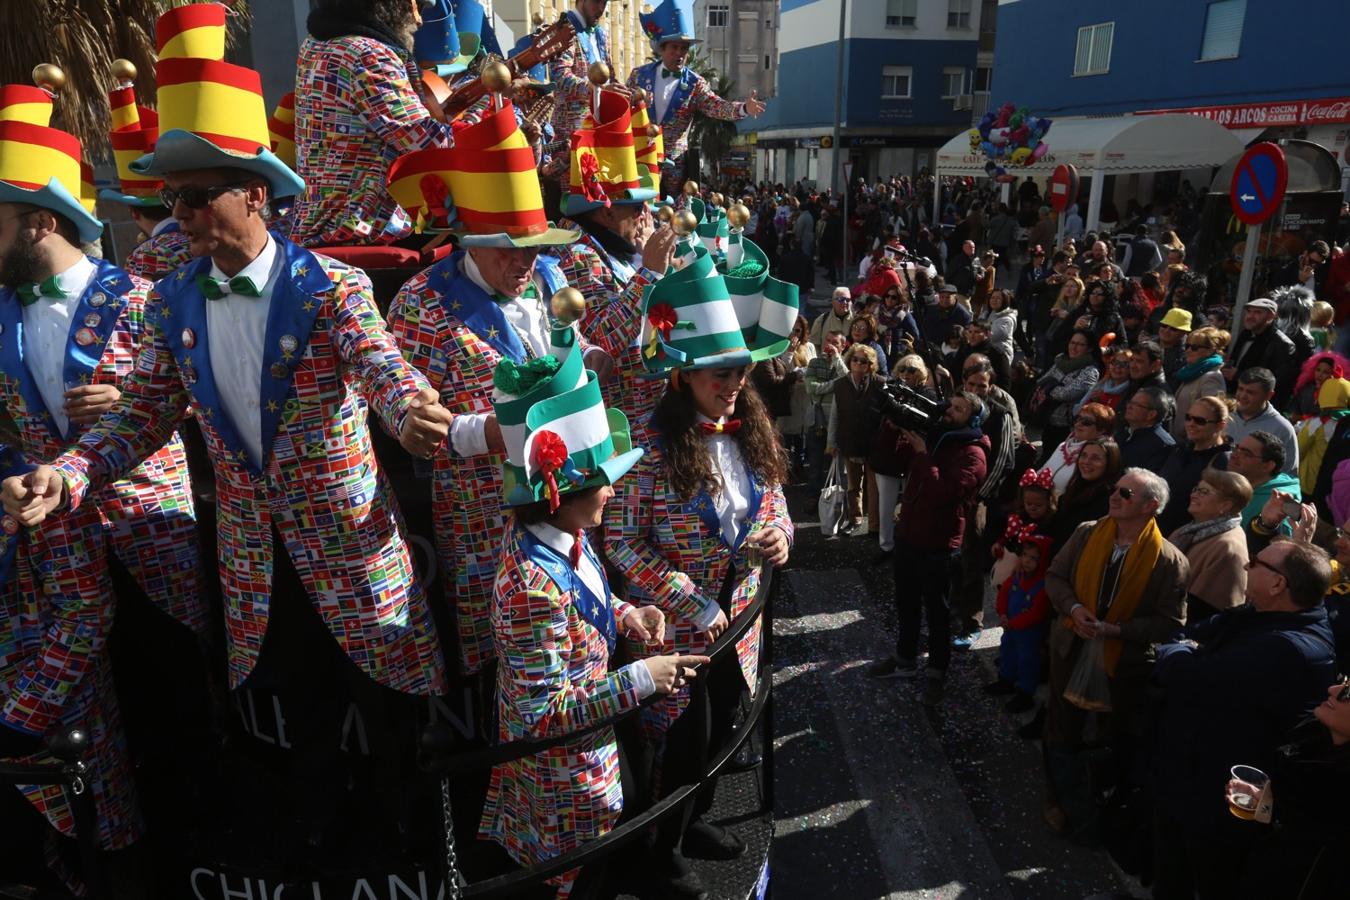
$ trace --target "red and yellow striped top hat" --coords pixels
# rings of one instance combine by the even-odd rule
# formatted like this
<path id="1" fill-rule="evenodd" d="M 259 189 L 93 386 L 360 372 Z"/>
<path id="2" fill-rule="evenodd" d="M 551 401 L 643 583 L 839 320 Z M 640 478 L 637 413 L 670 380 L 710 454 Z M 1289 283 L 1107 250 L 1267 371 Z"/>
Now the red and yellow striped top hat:
<path id="1" fill-rule="evenodd" d="M 82 200 L 82 148 L 77 138 L 62 130 L 50 127 L 52 95 L 42 88 L 24 85 L 0 85 L 0 202 L 25 204 L 51 210 L 64 216 L 76 226 L 81 242 L 97 241 L 104 227 Z"/>
<path id="2" fill-rule="evenodd" d="M 642 185 L 634 147 L 631 107 L 627 98 L 615 92 L 601 90 L 598 114 L 594 110 L 583 119 L 582 126 L 571 135 L 570 191 L 563 203 L 563 213 L 572 216 L 615 203 L 627 205 L 644 202 L 656 196 L 656 191 Z"/>
<path id="3" fill-rule="evenodd" d="M 141 157 L 153 151 L 158 133 L 158 116 L 156 111 L 137 105 L 134 84 L 136 73 L 135 66 L 125 60 L 115 60 L 113 66 L 118 86 L 108 93 L 112 121 L 110 140 L 120 184 L 120 190 L 105 188 L 98 193 L 100 198 L 129 205 L 146 207 L 161 205 L 158 193 L 163 183 L 159 178 L 141 176 L 130 169 L 131 164 Z"/>
<path id="4" fill-rule="evenodd" d="M 156 29 L 159 57 L 156 68 L 158 84 L 159 136 L 153 152 L 131 163 L 130 170 L 139 175 L 161 175 L 172 172 L 225 167 L 244 170 L 268 181 L 273 197 L 295 196 L 303 191 L 303 180 L 273 152 L 258 72 L 223 61 L 226 7 L 218 3 L 201 3 L 171 9 L 159 18 Z"/>
<path id="5" fill-rule="evenodd" d="M 268 122 L 268 127 L 272 151 L 290 168 L 295 169 L 297 151 L 295 141 L 295 111 L 294 107 L 295 95 L 292 91 L 282 97 Z"/>
<path id="6" fill-rule="evenodd" d="M 579 232 L 554 228 L 545 215 L 533 151 L 517 124 L 513 106 L 504 100 L 500 109 L 489 113 L 479 123 L 456 129 L 454 147 L 410 152 L 394 162 L 388 176 L 388 191 L 418 223 L 419 229 L 436 228 L 462 231 L 461 245 L 508 248 L 565 244 L 577 240 Z"/>

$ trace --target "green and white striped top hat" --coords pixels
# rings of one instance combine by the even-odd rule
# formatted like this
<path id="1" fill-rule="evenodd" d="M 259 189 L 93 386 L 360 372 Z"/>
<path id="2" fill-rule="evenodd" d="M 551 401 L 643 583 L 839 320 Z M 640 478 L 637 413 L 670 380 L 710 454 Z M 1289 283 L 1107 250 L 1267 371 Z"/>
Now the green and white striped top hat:
<path id="1" fill-rule="evenodd" d="M 582 355 L 573 326 L 558 326 L 551 333 L 551 354 L 519 365 L 504 359 L 494 371 L 494 405 L 507 453 L 503 468 L 503 494 L 506 506 L 519 506 L 547 500 L 555 510 L 564 494 L 617 482 L 645 452 L 632 446 L 628 421 L 621 411 L 604 407 L 596 374 L 582 367 Z"/>
<path id="2" fill-rule="evenodd" d="M 698 220 L 697 234 L 704 247 L 717 258 L 726 252 L 729 226 L 726 210 L 705 203 L 701 198 L 691 197 L 689 207 Z"/>
<path id="3" fill-rule="evenodd" d="M 799 287 L 770 276 L 767 256 L 754 242 L 744 238 L 738 229 L 732 236 L 725 259 L 717 267 L 723 272 L 724 280 L 753 361 L 766 360 L 780 355 L 787 349 L 792 328 L 799 314 Z"/>
<path id="4" fill-rule="evenodd" d="M 747 365 L 751 361 L 750 352 L 724 279 L 714 266 L 712 256 L 705 247 L 694 246 L 690 263 L 668 273 L 647 288 L 644 294 L 641 340 L 643 362 L 649 376 L 661 376 L 676 368 L 686 370 L 702 368 Z"/>

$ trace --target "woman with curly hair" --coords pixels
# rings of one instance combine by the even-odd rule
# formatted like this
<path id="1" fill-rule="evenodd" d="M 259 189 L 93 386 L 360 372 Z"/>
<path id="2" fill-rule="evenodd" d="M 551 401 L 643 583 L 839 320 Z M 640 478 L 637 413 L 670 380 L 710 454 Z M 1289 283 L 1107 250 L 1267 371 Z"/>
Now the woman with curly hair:
<path id="1" fill-rule="evenodd" d="M 618 495 L 605 513 L 605 546 L 609 560 L 627 582 L 631 603 L 659 607 L 666 616 L 665 642 L 658 646 L 629 643 L 630 655 L 641 659 L 653 654 L 702 654 L 756 599 L 766 565 L 782 566 L 787 560 L 794 530 L 781 488 L 787 476 L 786 459 L 765 406 L 747 380 L 752 360 L 775 357 L 786 348 L 786 338 L 760 347 L 737 327 L 737 314 L 706 252 L 700 248 L 695 261 L 657 282 L 644 299 L 644 364 L 651 375 L 670 378 L 651 420 L 649 452 L 618 486 Z M 737 643 L 736 653 L 720 656 L 699 678 L 693 691 L 683 686 L 643 712 L 643 732 L 652 780 L 661 796 L 703 777 L 710 754 L 725 743 L 743 694 L 757 687 L 761 623 L 757 620 Z M 745 845 L 735 834 L 704 820 L 716 787 L 712 778 L 683 807 L 683 814 L 666 820 L 656 830 L 653 862 L 663 895 L 698 896 L 704 889 L 686 857 L 729 859 L 744 853 Z"/>

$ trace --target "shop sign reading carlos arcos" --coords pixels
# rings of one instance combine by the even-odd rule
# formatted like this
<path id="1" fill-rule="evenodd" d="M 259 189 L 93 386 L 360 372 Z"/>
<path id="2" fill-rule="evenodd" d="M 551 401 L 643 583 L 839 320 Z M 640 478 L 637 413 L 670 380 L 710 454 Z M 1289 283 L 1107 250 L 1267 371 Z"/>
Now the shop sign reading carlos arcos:
<path id="1" fill-rule="evenodd" d="M 1236 129 L 1350 123 L 1350 97 L 1314 99 L 1183 108 L 1146 110 L 1135 114 L 1141 115 L 1164 114 L 1187 114 L 1205 117 L 1225 127 Z"/>

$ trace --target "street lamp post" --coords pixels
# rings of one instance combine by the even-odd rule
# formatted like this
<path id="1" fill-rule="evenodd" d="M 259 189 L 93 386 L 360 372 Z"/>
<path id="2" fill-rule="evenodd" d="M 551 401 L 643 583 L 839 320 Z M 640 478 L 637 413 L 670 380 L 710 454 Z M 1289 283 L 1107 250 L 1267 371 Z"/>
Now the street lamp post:
<path id="1" fill-rule="evenodd" d="M 838 178 L 841 169 L 839 155 L 841 141 L 840 134 L 843 98 L 846 18 L 847 0 L 839 0 L 840 6 L 839 26 L 836 61 L 835 109 L 831 155 L 831 171 L 830 186 L 832 195 L 838 196 Z"/>

